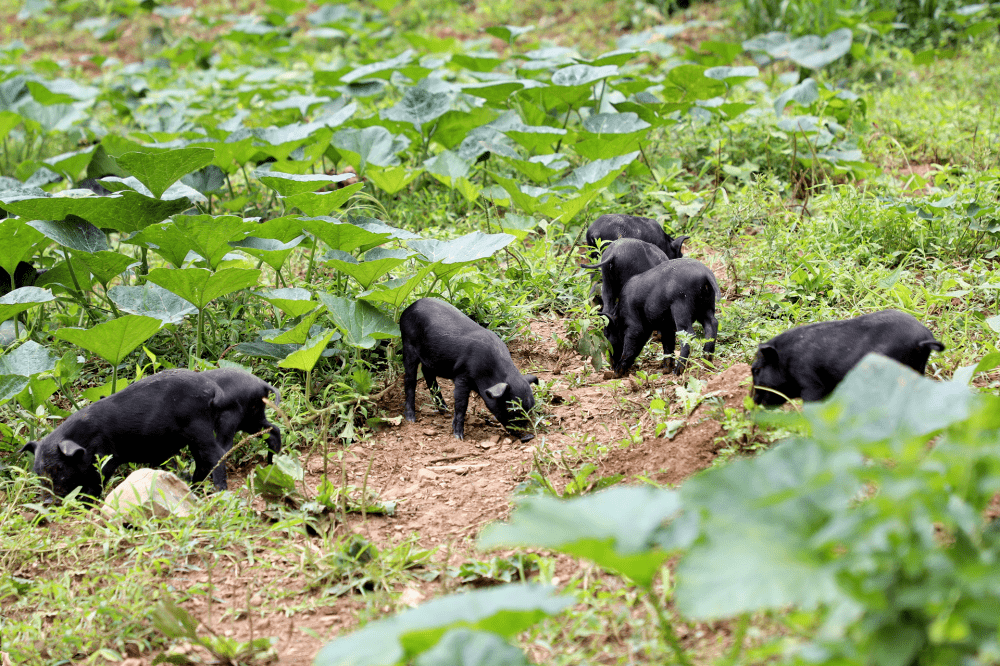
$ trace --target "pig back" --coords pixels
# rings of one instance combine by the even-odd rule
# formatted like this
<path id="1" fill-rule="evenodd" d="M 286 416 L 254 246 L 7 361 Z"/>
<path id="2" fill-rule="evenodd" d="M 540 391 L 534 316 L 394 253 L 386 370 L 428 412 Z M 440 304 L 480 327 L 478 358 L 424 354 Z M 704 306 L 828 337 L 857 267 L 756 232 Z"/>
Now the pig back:
<path id="1" fill-rule="evenodd" d="M 424 367 L 436 376 L 452 379 L 461 374 L 472 374 L 476 369 L 502 359 L 504 354 L 509 361 L 510 355 L 505 346 L 496 334 L 481 326 L 450 304 L 432 297 L 417 300 L 403 311 L 399 323 L 403 345 L 404 357 L 413 354 Z"/>

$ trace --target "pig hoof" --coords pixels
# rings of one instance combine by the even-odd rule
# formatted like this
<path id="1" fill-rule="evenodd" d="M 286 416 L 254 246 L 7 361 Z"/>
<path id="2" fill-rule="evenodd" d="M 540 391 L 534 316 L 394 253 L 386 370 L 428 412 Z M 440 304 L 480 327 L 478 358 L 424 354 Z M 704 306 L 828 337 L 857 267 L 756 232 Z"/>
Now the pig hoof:
<path id="1" fill-rule="evenodd" d="M 459 440 L 464 440 L 464 435 L 463 433 L 455 432 L 454 435 L 455 438 Z"/>
<path id="2" fill-rule="evenodd" d="M 530 433 L 526 433 L 521 436 L 520 441 L 523 443 L 527 442 L 533 439 L 535 435 Z"/>
<path id="3" fill-rule="evenodd" d="M 415 423 L 416 420 L 415 415 L 405 415 L 404 418 L 407 422 Z"/>

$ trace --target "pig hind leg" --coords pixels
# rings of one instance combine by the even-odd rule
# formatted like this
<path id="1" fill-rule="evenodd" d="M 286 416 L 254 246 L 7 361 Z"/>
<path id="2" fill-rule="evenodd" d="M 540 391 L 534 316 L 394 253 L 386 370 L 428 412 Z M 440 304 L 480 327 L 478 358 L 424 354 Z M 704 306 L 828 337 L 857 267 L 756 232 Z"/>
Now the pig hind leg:
<path id="1" fill-rule="evenodd" d="M 706 309 L 699 318 L 699 322 L 701 323 L 704 330 L 704 336 L 706 340 L 704 347 L 704 355 L 707 360 L 711 360 L 715 350 L 718 331 L 718 323 L 715 315 L 714 306 L 710 309 Z"/>
<path id="2" fill-rule="evenodd" d="M 675 331 L 679 330 L 686 333 L 691 337 L 695 336 L 694 325 L 694 319 L 691 304 L 684 301 L 678 300 L 673 303 L 670 308 Z M 678 375 L 682 374 L 690 354 L 690 338 L 683 340 L 681 345 L 680 354 L 674 369 L 674 373 Z M 671 354 L 673 345 L 671 343 Z M 669 337 L 673 338 L 674 334 Z"/>

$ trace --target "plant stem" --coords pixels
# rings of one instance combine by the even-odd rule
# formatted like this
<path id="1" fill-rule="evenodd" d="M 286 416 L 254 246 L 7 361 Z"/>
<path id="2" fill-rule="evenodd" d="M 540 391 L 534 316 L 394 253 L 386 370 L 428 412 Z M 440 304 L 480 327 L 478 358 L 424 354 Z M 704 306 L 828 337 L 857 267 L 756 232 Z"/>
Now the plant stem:
<path id="1" fill-rule="evenodd" d="M 195 358 L 200 359 L 201 355 L 201 349 L 204 327 L 204 308 L 199 308 L 198 315 L 198 331 L 196 345 Z"/>
<path id="2" fill-rule="evenodd" d="M 656 613 L 660 627 L 661 633 L 665 641 L 672 649 L 677 659 L 678 663 L 682 666 L 692 666 L 692 664 L 673 630 L 672 626 L 666 617 L 651 586 L 643 589 L 645 589 L 648 598 Z"/>

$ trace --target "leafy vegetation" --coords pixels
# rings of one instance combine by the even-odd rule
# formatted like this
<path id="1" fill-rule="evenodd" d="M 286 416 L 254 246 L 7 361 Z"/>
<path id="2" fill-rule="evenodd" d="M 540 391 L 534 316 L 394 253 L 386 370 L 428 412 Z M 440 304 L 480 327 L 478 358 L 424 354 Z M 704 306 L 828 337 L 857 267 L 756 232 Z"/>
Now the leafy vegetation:
<path id="1" fill-rule="evenodd" d="M 235 16 L 229 6 L 31 0 L 7 11 L 0 51 L 0 262 L 9 286 L 0 299 L 0 535 L 0 647 L 17 663 L 105 662 L 190 644 L 230 662 L 265 663 L 274 656 L 272 637 L 206 634 L 184 604 L 212 612 L 214 570 L 257 557 L 268 562 L 258 596 L 244 605 L 296 614 L 349 594 L 365 599 L 353 615 L 366 626 L 322 649 L 317 664 L 358 663 L 521 663 L 546 653 L 546 664 L 621 660 L 895 664 L 997 659 L 991 501 L 997 489 L 995 398 L 966 384 L 995 388 L 997 217 L 997 8 L 961 2 L 747 1 L 699 5 L 554 3 L 321 3 L 269 0 Z M 915 313 L 948 347 L 930 366 L 937 383 L 870 359 L 828 402 L 782 420 L 717 405 L 730 456 L 756 451 L 792 430 L 803 433 L 751 458 L 729 460 L 671 490 L 640 486 L 596 492 L 620 479 L 598 473 L 587 445 L 555 461 L 542 438 L 512 522 L 483 532 L 479 545 L 542 549 L 543 555 L 435 566 L 411 540 L 388 546 L 337 532 L 349 514 L 393 514 L 365 478 L 349 484 L 342 458 L 387 417 L 376 405 L 398 376 L 398 314 L 419 296 L 439 295 L 510 340 L 534 317 L 561 317 L 566 335 L 552 340 L 559 354 L 600 371 L 606 347 L 574 249 L 597 214 L 624 211 L 665 220 L 671 232 L 691 235 L 692 254 L 718 268 L 725 292 L 717 359 L 665 393 L 640 394 L 651 437 L 673 437 L 703 399 L 705 374 L 751 359 L 757 344 L 792 325 L 892 307 Z M 247 478 L 248 493 L 210 497 L 192 520 L 164 519 L 144 531 L 93 523 L 76 501 L 42 507 L 18 450 L 79 407 L 163 367 L 206 368 L 240 363 L 282 388 L 286 455 Z M 571 554 L 597 566 L 562 587 L 519 582 L 440 599 L 381 621 L 402 586 L 424 579 L 474 584 L 556 578 L 547 550 Z M 698 655 L 679 629 L 686 621 L 733 620 L 723 655 Z M 321 450 L 324 483 L 309 489 L 296 453 Z M 43 48 L 53 32 L 81 37 L 84 50 Z M 32 285 L 14 285 L 21 261 L 42 269 Z M 265 444 L 243 441 L 233 456 L 257 461 Z M 574 605 L 571 629 L 543 620 Z M 580 637 L 618 635 L 616 648 Z"/>

